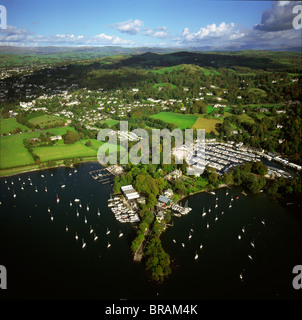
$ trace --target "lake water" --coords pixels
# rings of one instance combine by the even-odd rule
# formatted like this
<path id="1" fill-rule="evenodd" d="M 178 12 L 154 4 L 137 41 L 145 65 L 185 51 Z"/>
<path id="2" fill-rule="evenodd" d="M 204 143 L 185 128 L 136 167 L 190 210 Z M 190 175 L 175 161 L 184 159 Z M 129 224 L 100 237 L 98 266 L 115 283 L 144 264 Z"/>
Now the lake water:
<path id="1" fill-rule="evenodd" d="M 193 210 L 187 215 L 180 218 L 173 217 L 173 227 L 169 227 L 162 236 L 163 247 L 171 256 L 172 275 L 162 284 L 156 284 L 150 281 L 142 263 L 133 263 L 130 247 L 136 231 L 131 224 L 117 222 L 107 204 L 111 190 L 110 184 L 102 185 L 91 178 L 89 171 L 100 169 L 99 163 L 86 163 L 77 167 L 77 172 L 72 168 L 61 168 L 27 173 L 0 180 L 1 191 L 0 200 L 0 264 L 6 267 L 8 275 L 7 282 L 8 290 L 1 290 L 1 298 L 53 299 L 199 299 L 262 298 L 266 299 L 285 298 L 299 298 L 298 292 L 292 288 L 292 270 L 295 265 L 302 264 L 301 243 L 301 228 L 298 223 L 292 216 L 293 211 L 298 210 L 294 205 L 283 207 L 264 194 L 243 196 L 240 188 L 233 188 L 226 193 L 226 189 L 217 190 L 215 195 L 204 193 L 197 194 L 188 198 L 188 204 Z M 203 207 L 208 214 L 202 218 Z M 82 241 L 86 242 L 86 247 L 82 250 Z M 119 237 L 119 232 L 123 232 L 123 237 Z M 99 238 L 94 241 L 94 235 Z M 80 202 L 73 201 L 80 198 Z M 57 195 L 60 200 L 57 204 Z M 79 240 L 75 239 L 77 233 Z M 194 258 L 198 253 L 198 259 Z"/>

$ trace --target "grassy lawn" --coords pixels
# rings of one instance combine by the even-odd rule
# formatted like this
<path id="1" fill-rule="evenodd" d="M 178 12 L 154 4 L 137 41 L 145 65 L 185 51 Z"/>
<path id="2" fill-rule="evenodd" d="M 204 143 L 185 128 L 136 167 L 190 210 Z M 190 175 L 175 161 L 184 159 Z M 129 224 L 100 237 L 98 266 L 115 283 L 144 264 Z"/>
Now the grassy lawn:
<path id="1" fill-rule="evenodd" d="M 198 118 L 194 124 L 192 128 L 199 129 L 205 129 L 205 133 L 206 132 L 210 133 L 212 130 L 215 134 L 219 134 L 218 133 L 216 129 L 216 124 L 221 123 L 223 122 L 221 120 L 213 119 L 209 119 L 202 117 L 198 117 Z"/>
<path id="2" fill-rule="evenodd" d="M 176 125 L 181 129 L 192 128 L 192 127 L 198 118 L 198 116 L 194 115 L 189 115 L 181 114 L 170 112 L 161 112 L 159 113 L 151 116 L 152 118 L 159 119 L 168 123 L 172 123 Z"/>
<path id="3" fill-rule="evenodd" d="M 75 131 L 75 128 L 73 127 L 68 126 L 64 126 L 62 127 L 50 128 L 42 130 L 43 133 L 47 133 L 48 132 L 52 133 L 56 135 L 61 135 L 65 134 L 68 130 L 71 131 Z"/>
<path id="4" fill-rule="evenodd" d="M 5 133 L 7 134 L 12 131 L 19 127 L 22 131 L 29 130 L 30 130 L 29 128 L 17 122 L 15 118 L 10 118 L 6 119 L 0 119 L 0 133 L 1 135 Z"/>
<path id="5" fill-rule="evenodd" d="M 109 128 L 110 127 L 120 122 L 118 120 L 108 119 L 106 120 L 104 120 L 100 122 L 108 124 Z"/>
<path id="6" fill-rule="evenodd" d="M 42 128 L 44 128 L 48 126 L 48 125 L 52 126 L 57 125 L 62 125 L 65 121 L 66 120 L 62 118 L 57 116 L 49 115 L 42 115 L 33 118 L 29 120 L 30 123 L 34 125 L 38 125 Z"/>
<path id="7" fill-rule="evenodd" d="M 0 138 L 0 151 L 1 149 L 0 158 L 0 169 L 6 168 L 10 168 L 25 165 L 33 164 L 34 160 L 23 144 L 23 139 L 28 139 L 40 136 L 40 132 L 28 132 L 30 133 L 17 134 Z"/>
<path id="8" fill-rule="evenodd" d="M 39 156 L 42 162 L 45 162 L 49 160 L 58 160 L 62 159 L 79 157 L 88 156 L 96 156 L 96 150 L 93 149 L 86 146 L 83 142 L 79 141 L 75 143 L 70 145 L 58 144 L 53 145 L 55 146 L 47 147 L 49 146 L 43 147 L 38 147 L 34 148 L 34 153 Z"/>
<path id="9" fill-rule="evenodd" d="M 66 145 L 61 142 L 57 143 L 53 146 L 49 147 L 38 147 L 34 148 L 34 153 L 38 155 L 43 163 L 49 160 L 57 160 L 70 158 L 83 157 L 96 157 L 98 149 L 102 146 L 103 150 L 106 151 L 107 147 L 104 142 L 93 139 L 85 139 L 69 145 Z M 86 146 L 85 144 L 88 140 L 91 141 L 92 146 L 90 147 Z M 115 149 L 113 145 L 113 152 L 120 149 L 120 146 L 115 147 Z"/>

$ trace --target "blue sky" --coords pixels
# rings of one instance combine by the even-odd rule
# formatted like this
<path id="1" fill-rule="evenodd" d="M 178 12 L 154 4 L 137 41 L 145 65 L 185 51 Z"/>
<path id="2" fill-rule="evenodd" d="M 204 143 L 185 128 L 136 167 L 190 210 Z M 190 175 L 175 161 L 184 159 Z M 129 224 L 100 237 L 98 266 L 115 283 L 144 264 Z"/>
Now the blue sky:
<path id="1" fill-rule="evenodd" d="M 188 47 L 207 47 L 220 49 L 229 48 L 246 49 L 244 48 L 261 49 L 297 47 L 301 46 L 301 29 L 295 30 L 291 24 L 294 16 L 292 12 L 293 6 L 300 3 L 288 1 L 232 1 L 224 0 L 216 1 L 204 0 L 151 0 L 87 0 L 83 1 L 69 0 L 0 0 L 0 4 L 5 6 L 7 11 L 7 29 L 0 29 L 0 45 L 31 46 L 81 46 L 85 45 L 92 46 L 115 45 L 132 47 L 139 46 Z"/>

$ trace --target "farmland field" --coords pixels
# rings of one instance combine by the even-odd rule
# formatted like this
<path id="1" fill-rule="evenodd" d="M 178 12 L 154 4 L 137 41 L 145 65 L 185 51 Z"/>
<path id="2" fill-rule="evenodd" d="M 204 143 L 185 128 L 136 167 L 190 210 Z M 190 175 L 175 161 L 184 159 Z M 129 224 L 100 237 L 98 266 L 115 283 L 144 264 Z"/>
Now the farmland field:
<path id="1" fill-rule="evenodd" d="M 179 114 L 171 112 L 161 112 L 159 113 L 151 116 L 152 118 L 159 119 L 168 123 L 171 123 L 176 125 L 181 129 L 192 128 L 192 127 L 198 118 L 198 116 L 194 115 L 189 115 Z"/>
<path id="2" fill-rule="evenodd" d="M 7 134 L 13 131 L 17 128 L 19 128 L 23 131 L 27 129 L 28 131 L 29 129 L 29 128 L 17 122 L 15 118 L 9 118 L 7 119 L 0 119 L 0 133 L 1 135 L 5 133 L 6 134 Z"/>
<path id="3" fill-rule="evenodd" d="M 219 134 L 218 133 L 216 129 L 216 124 L 221 123 L 222 123 L 222 121 L 214 119 L 209 119 L 201 117 L 198 117 L 197 121 L 195 123 L 192 128 L 197 129 L 205 129 L 205 132 L 210 133 L 212 130 L 215 134 Z"/>
<path id="4" fill-rule="evenodd" d="M 33 164 L 34 160 L 23 144 L 23 139 L 28 139 L 40 136 L 40 132 L 28 132 L 30 133 L 17 134 L 0 138 L 0 151 L 1 149 L 0 158 L 0 167 L 1 169 L 5 168 L 9 168 L 16 167 L 24 165 Z"/>
<path id="5" fill-rule="evenodd" d="M 34 125 L 38 125 L 42 128 L 49 126 L 60 125 L 64 124 L 66 120 L 57 116 L 47 115 L 42 115 L 33 118 L 29 120 L 30 123 Z"/>
<path id="6" fill-rule="evenodd" d="M 47 146 L 43 147 L 37 147 L 33 149 L 35 154 L 39 156 L 42 162 L 44 162 L 50 160 L 56 160 L 79 157 L 90 156 L 96 156 L 96 150 L 93 149 L 86 146 L 80 141 L 77 142 L 69 145 L 59 144 L 51 147 Z"/>
<path id="7" fill-rule="evenodd" d="M 82 140 L 77 142 L 73 144 L 67 145 L 60 143 L 55 145 L 51 147 L 45 146 L 47 147 L 38 147 L 34 148 L 34 153 L 39 156 L 42 162 L 50 160 L 58 160 L 71 158 L 82 157 L 96 157 L 97 155 L 98 148 L 103 145 L 106 149 L 106 145 L 102 142 L 95 139 L 89 139 L 92 144 L 92 148 L 85 145 L 88 140 Z M 117 148 L 119 151 L 119 146 Z"/>
<path id="8" fill-rule="evenodd" d="M 64 126 L 62 127 L 50 128 L 42 130 L 43 133 L 45 133 L 49 132 L 54 134 L 55 135 L 61 135 L 65 134 L 68 130 L 71 131 L 75 131 L 75 128 L 73 127 L 68 126 Z"/>

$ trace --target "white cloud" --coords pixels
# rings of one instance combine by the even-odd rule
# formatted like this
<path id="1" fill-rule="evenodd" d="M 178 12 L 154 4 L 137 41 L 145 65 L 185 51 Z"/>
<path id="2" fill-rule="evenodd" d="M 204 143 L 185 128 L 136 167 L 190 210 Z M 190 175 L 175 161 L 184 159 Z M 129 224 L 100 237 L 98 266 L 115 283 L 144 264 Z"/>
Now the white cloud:
<path id="1" fill-rule="evenodd" d="M 272 7 L 267 10 L 263 12 L 261 22 L 260 24 L 255 25 L 254 29 L 265 31 L 277 31 L 293 29 L 292 22 L 295 16 L 293 12 L 293 7 L 297 5 L 297 4 L 301 4 L 301 1 L 273 1 Z"/>
<path id="2" fill-rule="evenodd" d="M 132 35 L 133 35 L 137 34 L 140 30 L 140 28 L 144 25 L 143 21 L 136 19 L 134 20 L 130 19 L 130 20 L 122 22 L 116 23 L 112 26 L 115 28 L 120 31 L 120 32 L 125 33 Z"/>
<path id="3" fill-rule="evenodd" d="M 14 26 L 8 26 L 8 29 L 0 29 L 0 45 L 23 46 L 36 46 L 40 45 L 59 46 L 67 46 L 100 45 L 127 45 L 131 46 L 134 45 L 134 42 L 130 40 L 124 39 L 114 35 L 108 35 L 103 33 L 93 36 L 89 36 L 70 34 L 66 34 L 44 35 L 34 34 L 30 32 L 25 29 L 19 29 Z"/>
<path id="4" fill-rule="evenodd" d="M 145 36 L 149 36 L 159 38 L 168 38 L 170 35 L 169 31 L 168 31 L 166 26 L 160 26 L 162 27 L 157 27 L 153 30 L 149 28 L 147 29 L 145 29 L 145 33 L 144 34 Z"/>
<path id="5" fill-rule="evenodd" d="M 226 24 L 225 22 L 221 22 L 219 25 L 213 24 L 205 26 L 207 27 L 200 28 L 200 30 L 192 34 L 188 28 L 184 28 L 184 29 L 181 36 L 181 41 L 184 42 L 199 42 L 202 40 L 215 40 L 220 39 L 224 40 L 238 38 L 244 35 L 236 30 L 235 29 L 235 24 L 233 23 Z"/>

